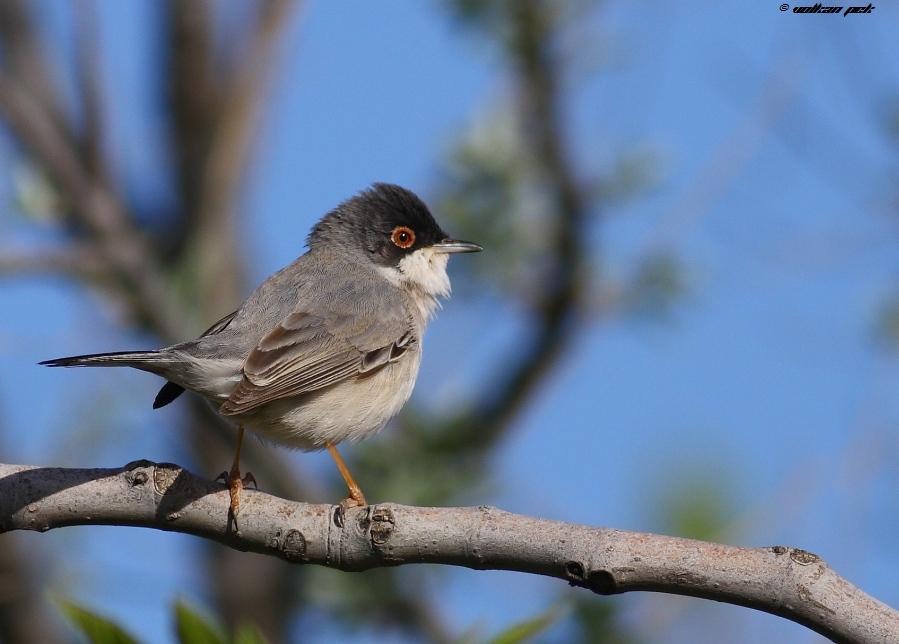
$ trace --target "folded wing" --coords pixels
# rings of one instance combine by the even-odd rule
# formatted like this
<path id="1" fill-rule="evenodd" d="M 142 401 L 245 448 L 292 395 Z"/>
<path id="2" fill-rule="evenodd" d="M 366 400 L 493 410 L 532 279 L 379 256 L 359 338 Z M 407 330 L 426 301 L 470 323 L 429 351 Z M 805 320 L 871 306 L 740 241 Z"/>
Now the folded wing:
<path id="1" fill-rule="evenodd" d="M 397 319 L 377 320 L 370 316 L 339 316 L 326 319 L 303 312 L 293 312 L 263 337 L 249 355 L 244 366 L 243 378 L 219 410 L 224 415 L 241 414 L 276 400 L 314 391 L 360 375 L 371 373 L 400 358 L 415 341 L 408 324 L 397 324 Z"/>

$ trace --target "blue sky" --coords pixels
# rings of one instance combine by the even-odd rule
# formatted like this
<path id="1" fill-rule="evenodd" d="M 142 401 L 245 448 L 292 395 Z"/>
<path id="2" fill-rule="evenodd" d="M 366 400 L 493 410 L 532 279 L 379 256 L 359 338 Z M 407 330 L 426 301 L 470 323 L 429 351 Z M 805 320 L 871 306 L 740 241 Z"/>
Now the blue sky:
<path id="1" fill-rule="evenodd" d="M 897 283 L 896 142 L 885 135 L 899 71 L 896 8 L 882 5 L 868 16 L 810 16 L 779 12 L 777 4 L 696 2 L 687 4 L 609 3 L 585 25 L 584 70 L 568 102 L 574 151 L 584 165 L 596 168 L 635 147 L 651 151 L 659 162 L 660 180 L 651 191 L 605 211 L 602 229 L 593 231 L 612 274 L 622 274 L 646 248 L 669 247 L 682 258 L 691 288 L 667 320 L 657 324 L 607 321 L 589 327 L 520 419 L 497 458 L 489 503 L 508 510 L 586 524 L 638 530 L 658 529 L 654 504 L 664 492 L 708 475 L 723 480 L 735 503 L 733 541 L 758 547 L 784 543 L 816 552 L 855 584 L 893 606 L 899 605 L 896 488 L 899 477 L 897 363 L 873 341 L 874 317 Z M 439 184 L 440 164 L 455 137 L 483 117 L 508 88 L 495 51 L 445 18 L 437 3 L 312 3 L 291 35 L 240 208 L 253 284 L 299 255 L 309 227 L 325 210 L 374 181 L 398 182 L 429 198 Z M 0 391 L 4 458 L 12 462 L 112 467 L 139 458 L 182 461 L 173 432 L 176 405 L 154 414 L 148 409 L 159 383 L 144 373 L 45 371 L 35 363 L 58 355 L 130 348 L 153 342 L 118 331 L 115 311 L 63 279 L 0 280 Z M 200 581 L 189 565 L 196 546 L 192 538 L 138 530 L 90 528 L 27 536 L 30 543 L 80 555 L 57 558 L 46 583 L 117 618 L 150 641 L 169 640 L 169 604 L 178 592 L 197 597 Z M 155 64 L 150 4 L 105 2 L 102 35 L 115 135 L 110 144 L 127 185 L 142 185 L 158 163 L 150 88 L 133 82 Z M 499 312 L 461 298 L 449 301 L 430 330 L 416 395 L 436 405 L 449 404 L 479 368 L 476 360 L 446 369 L 460 342 L 484 343 L 509 351 L 518 328 L 514 309 Z M 737 630 L 732 641 L 817 641 L 804 630 L 773 617 L 679 598 L 627 598 L 627 614 L 653 642 L 704 642 L 717 627 Z M 571 592 L 557 582 L 501 573 L 451 571 L 435 582 L 449 621 L 463 628 L 478 623 L 488 632 L 543 609 L 548 598 Z M 12 217 L 2 217 L 0 230 L 11 243 L 26 246 L 49 236 Z M 332 467 L 326 454 L 291 456 L 312 478 Z M 48 35 L 65 26 L 65 3 L 47 3 Z M 99 440 L 89 446 L 78 430 L 88 419 Z M 127 591 L 136 575 L 146 580 L 142 597 Z M 15 162 L 15 148 L 4 138 L 0 158 Z M 164 183 L 145 198 L 165 200 Z M 0 195 L 9 201 L 11 186 L 0 182 Z"/>

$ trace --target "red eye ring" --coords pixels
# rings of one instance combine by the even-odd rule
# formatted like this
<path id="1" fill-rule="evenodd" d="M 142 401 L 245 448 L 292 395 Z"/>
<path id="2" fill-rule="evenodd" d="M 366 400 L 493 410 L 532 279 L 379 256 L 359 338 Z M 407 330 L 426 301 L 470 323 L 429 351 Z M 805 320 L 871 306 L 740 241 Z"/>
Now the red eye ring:
<path id="1" fill-rule="evenodd" d="M 393 231 L 391 235 L 391 241 L 398 247 L 402 249 L 407 249 L 414 245 L 415 241 L 415 233 L 409 228 L 405 226 L 397 226 Z"/>

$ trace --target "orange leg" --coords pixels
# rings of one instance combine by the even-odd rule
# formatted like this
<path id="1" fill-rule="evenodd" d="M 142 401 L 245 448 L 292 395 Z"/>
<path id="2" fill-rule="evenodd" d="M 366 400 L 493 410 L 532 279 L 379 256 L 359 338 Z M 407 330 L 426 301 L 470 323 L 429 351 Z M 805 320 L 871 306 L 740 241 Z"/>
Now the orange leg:
<path id="1" fill-rule="evenodd" d="M 230 472 L 221 474 L 219 477 L 225 479 L 228 486 L 231 500 L 229 509 L 232 516 L 236 518 L 240 508 L 240 500 L 242 488 L 252 482 L 256 487 L 256 481 L 254 476 L 248 472 L 242 479 L 240 474 L 239 461 L 244 432 L 244 428 L 240 425 L 238 429 L 236 450 L 234 460 Z"/>
<path id="2" fill-rule="evenodd" d="M 328 443 L 327 447 L 335 461 L 340 472 L 349 489 L 349 498 L 341 502 L 341 506 L 345 509 L 350 507 L 365 506 L 366 502 L 360 488 L 351 475 L 343 460 L 340 456 L 333 444 Z"/>

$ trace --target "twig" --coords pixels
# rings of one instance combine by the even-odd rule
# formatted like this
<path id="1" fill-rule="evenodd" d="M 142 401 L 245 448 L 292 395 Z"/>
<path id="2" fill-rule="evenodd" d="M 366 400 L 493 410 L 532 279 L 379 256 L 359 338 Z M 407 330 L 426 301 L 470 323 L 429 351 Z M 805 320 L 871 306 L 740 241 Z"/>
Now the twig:
<path id="1" fill-rule="evenodd" d="M 61 251 L 44 252 L 0 253 L 0 275 L 7 276 L 14 274 L 38 274 L 47 273 L 73 276 L 81 278 L 88 282 L 92 282 L 101 279 L 108 278 L 107 267 L 97 252 L 88 246 L 78 246 L 73 244 L 73 248 L 68 248 Z"/>
<path id="2" fill-rule="evenodd" d="M 32 15 L 33 7 L 28 3 L 21 0 L 4 0 L 0 5 L 0 45 L 2 45 L 4 68 L 16 81 L 24 85 L 27 89 L 44 108 L 57 127 L 63 129 L 63 135 L 70 144 L 74 141 L 74 134 L 63 111 L 60 101 L 60 96 L 51 65 L 47 58 L 47 50 L 40 41 Z"/>
<path id="3" fill-rule="evenodd" d="M 196 210 L 187 214 L 193 227 L 188 233 L 194 242 L 192 263 L 197 284 L 217 283 L 218 289 L 199 289 L 200 310 L 219 314 L 234 305 L 243 288 L 240 278 L 242 266 L 235 259 L 236 203 L 257 127 L 265 106 L 265 98 L 275 66 L 273 62 L 285 27 L 289 23 L 292 12 L 300 3 L 293 0 L 268 0 L 258 5 L 258 23 L 252 34 L 247 53 L 237 60 L 225 81 L 215 112 L 215 121 L 209 133 L 209 147 L 203 162 L 202 176 L 194 187 L 197 191 Z"/>
<path id="4" fill-rule="evenodd" d="M 204 163 L 210 143 L 211 131 L 220 107 L 217 100 L 220 93 L 214 71 L 213 18 L 208 1 L 171 0 L 166 4 L 168 31 L 167 49 L 168 55 L 168 110 L 172 123 L 172 146 L 175 154 L 176 174 L 181 195 L 183 220 L 181 224 L 186 230 L 191 227 L 187 220 L 195 216 L 197 211 Z M 175 237 L 183 244 L 187 239 L 183 232 Z"/>
<path id="5" fill-rule="evenodd" d="M 81 0 L 75 7 L 75 16 L 78 26 L 73 32 L 76 40 L 76 80 L 78 84 L 78 91 L 84 113 L 84 124 L 80 135 L 79 146 L 84 165 L 91 177 L 107 189 L 111 189 L 112 183 L 104 155 L 104 149 L 108 129 L 105 125 L 106 111 L 106 102 L 102 85 L 100 81 L 101 68 L 98 20 L 98 8 L 93 0 Z"/>
<path id="6" fill-rule="evenodd" d="M 518 88 L 517 106 L 522 136 L 542 183 L 542 189 L 554 206 L 550 258 L 532 307 L 534 329 L 531 341 L 522 345 L 520 358 L 498 381 L 485 400 L 473 406 L 475 412 L 456 419 L 441 441 L 446 444 L 464 444 L 469 449 L 485 452 L 504 434 L 517 413 L 565 352 L 578 329 L 576 317 L 586 306 L 587 295 L 583 277 L 590 255 L 584 231 L 588 212 L 588 202 L 566 148 L 561 110 L 561 90 L 562 64 L 553 48 L 554 25 L 551 8 L 533 0 L 523 0 L 509 5 L 510 41 L 507 45 L 515 69 Z"/>
<path id="7" fill-rule="evenodd" d="M 117 469 L 74 469 L 0 465 L 0 533 L 15 530 L 45 530 L 72 525 L 113 525 L 147 527 L 196 535 L 236 549 L 275 556 L 292 563 L 322 565 L 346 571 L 419 563 L 437 563 L 483 570 L 510 570 L 554 577 L 603 595 L 645 590 L 698 597 L 754 608 L 790 619 L 838 642 L 885 643 L 899 640 L 899 613 L 848 583 L 815 554 L 789 547 L 743 548 L 673 537 L 575 525 L 508 513 L 491 507 L 419 508 L 386 503 L 350 510 L 342 527 L 335 520 L 336 506 L 297 503 L 245 489 L 236 530 L 228 514 L 229 496 L 226 486 L 199 478 L 176 465 L 137 461 Z"/>
<path id="8" fill-rule="evenodd" d="M 166 286 L 157 262 L 149 247 L 136 228 L 126 208 L 116 197 L 92 180 L 83 167 L 78 155 L 42 105 L 33 98 L 25 88 L 4 72 L 0 70 L 0 113 L 35 158 L 53 177 L 77 211 L 79 220 L 91 233 L 113 276 L 122 281 L 125 292 L 132 297 L 134 312 L 165 337 L 174 338 L 182 334 L 180 321 L 166 294 Z"/>

